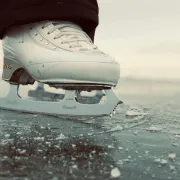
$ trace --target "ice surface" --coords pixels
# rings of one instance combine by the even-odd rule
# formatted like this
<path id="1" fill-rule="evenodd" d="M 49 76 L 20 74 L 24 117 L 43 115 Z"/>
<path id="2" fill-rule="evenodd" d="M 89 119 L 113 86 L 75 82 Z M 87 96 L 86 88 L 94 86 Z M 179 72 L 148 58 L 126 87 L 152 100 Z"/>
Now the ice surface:
<path id="1" fill-rule="evenodd" d="M 180 97 L 178 93 L 178 85 L 171 83 L 161 88 L 165 90 L 163 95 L 159 90 L 160 85 L 154 86 L 152 94 L 146 91 L 140 94 L 136 87 L 144 89 L 149 84 L 146 82 L 140 82 L 136 85 L 130 82 L 129 85 L 125 84 L 128 90 L 133 88 L 134 94 L 121 90 L 117 91 L 119 96 L 123 98 L 124 104 L 118 107 L 116 115 L 111 118 L 100 118 L 94 119 L 89 118 L 87 124 L 87 119 L 83 118 L 82 122 L 75 119 L 52 117 L 47 116 L 8 112 L 0 110 L 0 146 L 2 154 L 2 158 L 0 158 L 0 166 L 5 162 L 13 163 L 17 161 L 22 163 L 22 168 L 30 168 L 31 163 L 35 168 L 34 175 L 39 176 L 44 176 L 38 172 L 42 171 L 48 176 L 52 175 L 49 179 L 57 177 L 61 174 L 66 178 L 68 173 L 80 177 L 89 177 L 92 179 L 109 179 L 117 177 L 127 179 L 133 175 L 149 180 L 148 177 L 156 179 L 165 178 L 179 179 L 178 172 L 180 171 L 179 164 L 179 150 L 180 144 L 179 140 L 180 134 L 180 113 L 179 109 L 180 105 Z M 5 171 L 2 172 L 8 176 L 12 175 L 11 172 Z M 166 87 L 169 88 L 167 94 Z M 50 126 L 54 124 L 52 129 Z M 98 178 L 102 176 L 106 178 Z M 117 163 L 113 164 L 114 160 Z M 146 167 L 143 166 L 146 162 Z"/>

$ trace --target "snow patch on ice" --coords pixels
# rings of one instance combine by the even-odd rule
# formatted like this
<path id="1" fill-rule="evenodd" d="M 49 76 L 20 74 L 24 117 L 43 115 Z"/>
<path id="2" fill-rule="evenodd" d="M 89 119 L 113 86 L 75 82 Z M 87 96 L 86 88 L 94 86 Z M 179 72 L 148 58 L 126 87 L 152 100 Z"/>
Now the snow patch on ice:
<path id="1" fill-rule="evenodd" d="M 64 134 L 61 133 L 61 134 L 57 136 L 55 140 L 59 140 L 66 139 L 66 136 L 65 138 Z"/>
<path id="2" fill-rule="evenodd" d="M 121 125 L 117 125 L 117 126 L 108 131 L 108 132 L 121 131 L 123 130 L 123 127 Z"/>
<path id="3" fill-rule="evenodd" d="M 119 150 L 123 150 L 125 148 L 121 147 L 118 147 Z"/>
<path id="4" fill-rule="evenodd" d="M 43 137 L 34 137 L 34 140 L 37 141 L 44 141 L 45 138 Z"/>
<path id="5" fill-rule="evenodd" d="M 121 175 L 121 173 L 119 169 L 117 168 L 115 168 L 111 170 L 111 176 L 114 178 L 120 177 Z"/>
<path id="6" fill-rule="evenodd" d="M 5 137 L 8 138 L 10 137 L 10 134 L 5 134 Z"/>
<path id="7" fill-rule="evenodd" d="M 162 159 L 159 158 L 155 159 L 155 162 L 159 163 L 160 165 L 164 165 L 168 164 L 168 161 L 166 159 Z"/>
<path id="8" fill-rule="evenodd" d="M 176 153 L 172 153 L 168 155 L 168 158 L 173 160 L 174 159 L 176 158 Z"/>
<path id="9" fill-rule="evenodd" d="M 143 110 L 142 110 L 138 108 L 132 108 L 126 112 L 126 116 L 143 116 L 148 114 L 146 113 L 144 113 Z"/>
<path id="10" fill-rule="evenodd" d="M 160 127 L 152 126 L 148 128 L 146 128 L 147 131 L 154 132 L 159 132 L 163 129 Z"/>
<path id="11" fill-rule="evenodd" d="M 176 170 L 175 166 L 171 165 L 170 164 L 169 168 L 171 171 L 175 171 Z"/>

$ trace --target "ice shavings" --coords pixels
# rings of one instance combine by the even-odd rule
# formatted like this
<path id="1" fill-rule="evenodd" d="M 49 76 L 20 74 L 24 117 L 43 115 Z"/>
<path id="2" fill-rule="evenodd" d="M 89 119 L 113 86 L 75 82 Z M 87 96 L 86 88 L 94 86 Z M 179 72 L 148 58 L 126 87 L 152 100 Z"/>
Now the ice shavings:
<path id="1" fill-rule="evenodd" d="M 158 132 L 162 131 L 162 128 L 160 127 L 154 126 L 150 126 L 152 127 L 146 128 L 146 131 L 154 132 Z"/>
<path id="2" fill-rule="evenodd" d="M 142 112 L 144 111 L 138 108 L 132 108 L 126 112 L 126 116 L 144 116 L 148 114 L 144 112 Z"/>

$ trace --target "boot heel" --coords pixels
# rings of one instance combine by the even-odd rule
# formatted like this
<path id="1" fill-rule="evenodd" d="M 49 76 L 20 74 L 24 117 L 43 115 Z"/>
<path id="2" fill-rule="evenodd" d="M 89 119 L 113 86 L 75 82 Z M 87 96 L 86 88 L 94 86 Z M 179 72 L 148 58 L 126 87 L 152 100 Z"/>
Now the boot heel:
<path id="1" fill-rule="evenodd" d="M 10 81 L 8 82 L 15 83 L 25 85 L 30 84 L 34 84 L 35 80 L 30 75 L 18 62 L 10 60 L 6 58 L 4 58 L 4 62 L 3 69 L 2 79 L 5 81 Z"/>

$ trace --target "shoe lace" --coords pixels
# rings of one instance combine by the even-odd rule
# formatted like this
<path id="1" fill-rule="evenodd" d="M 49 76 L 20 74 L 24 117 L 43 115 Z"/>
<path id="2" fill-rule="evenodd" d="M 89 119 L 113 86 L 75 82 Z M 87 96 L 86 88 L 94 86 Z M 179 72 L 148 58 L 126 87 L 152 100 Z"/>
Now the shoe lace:
<path id="1" fill-rule="evenodd" d="M 80 51 L 93 51 L 98 53 L 102 53 L 98 48 L 97 46 L 93 44 L 93 43 L 87 34 L 81 30 L 80 30 L 71 24 L 66 23 L 64 24 L 57 23 L 53 23 L 54 26 L 50 28 L 49 29 L 48 34 L 50 34 L 57 30 L 59 30 L 59 32 L 55 35 L 54 39 L 57 39 L 65 36 L 65 38 L 62 38 L 62 40 L 61 44 L 68 44 L 69 46 L 69 48 L 75 48 Z M 47 22 L 47 23 L 43 25 L 43 28 L 48 27 L 46 26 L 52 25 L 52 22 Z"/>

